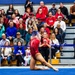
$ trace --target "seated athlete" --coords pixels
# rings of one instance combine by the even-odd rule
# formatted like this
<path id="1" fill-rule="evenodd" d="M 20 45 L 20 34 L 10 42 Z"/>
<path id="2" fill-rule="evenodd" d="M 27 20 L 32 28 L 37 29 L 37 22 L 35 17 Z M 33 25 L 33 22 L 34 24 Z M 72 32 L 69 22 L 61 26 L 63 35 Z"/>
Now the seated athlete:
<path id="1" fill-rule="evenodd" d="M 33 33 L 30 41 L 30 45 L 31 55 L 30 68 L 32 70 L 43 70 L 45 68 L 40 68 L 36 66 L 35 67 L 36 61 L 37 60 L 41 62 L 41 63 L 49 67 L 50 68 L 51 68 L 56 71 L 58 71 L 58 69 L 54 67 L 49 63 L 45 61 L 45 60 L 40 53 L 38 49 L 40 41 L 40 40 L 37 35 L 37 32 L 35 30 L 34 33 Z"/>

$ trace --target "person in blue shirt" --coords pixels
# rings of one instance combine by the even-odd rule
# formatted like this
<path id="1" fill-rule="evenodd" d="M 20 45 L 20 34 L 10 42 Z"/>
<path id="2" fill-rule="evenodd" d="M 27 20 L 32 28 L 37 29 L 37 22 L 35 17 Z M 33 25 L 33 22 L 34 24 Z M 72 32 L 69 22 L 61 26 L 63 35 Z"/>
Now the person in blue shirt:
<path id="1" fill-rule="evenodd" d="M 25 64 L 24 58 L 23 58 L 25 55 L 25 47 L 21 45 L 23 44 L 19 41 L 15 47 L 14 45 L 14 53 L 16 57 L 17 62 L 17 66 L 20 66 L 21 64 L 21 66 Z"/>
<path id="2" fill-rule="evenodd" d="M 14 39 L 16 36 L 16 34 L 17 30 L 15 26 L 14 28 L 14 24 L 13 21 L 10 21 L 9 23 L 9 27 L 7 27 L 6 32 L 7 38 L 10 40 Z"/>

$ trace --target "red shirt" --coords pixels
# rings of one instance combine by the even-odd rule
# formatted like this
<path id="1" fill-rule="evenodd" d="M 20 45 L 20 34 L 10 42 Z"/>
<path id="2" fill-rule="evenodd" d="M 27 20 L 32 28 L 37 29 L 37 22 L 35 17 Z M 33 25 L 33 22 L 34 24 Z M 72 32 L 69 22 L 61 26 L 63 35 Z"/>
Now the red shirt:
<path id="1" fill-rule="evenodd" d="M 43 14 L 48 15 L 48 9 L 45 5 L 44 7 L 39 7 L 37 11 L 38 13 L 39 9 L 42 9 Z"/>
<path id="2" fill-rule="evenodd" d="M 20 25 L 21 24 L 16 24 L 16 28 L 19 29 Z M 26 29 L 26 25 L 23 23 L 22 25 L 24 29 Z"/>
<path id="3" fill-rule="evenodd" d="M 38 52 L 39 54 L 38 46 L 39 48 L 39 43 L 40 43 L 39 39 L 35 38 L 33 38 L 32 40 L 31 38 L 30 45 L 30 49 L 32 57 L 35 58 L 35 56 Z"/>
<path id="4" fill-rule="evenodd" d="M 45 43 L 50 44 L 50 42 L 49 38 L 43 38 L 43 42 L 41 43 Z M 46 45 L 43 46 L 46 47 Z"/>
<path id="5" fill-rule="evenodd" d="M 60 14 L 56 13 L 55 17 L 56 17 L 57 20 L 60 15 L 63 19 L 64 17 L 64 16 L 61 12 Z"/>
<path id="6" fill-rule="evenodd" d="M 41 21 L 45 22 L 46 18 L 46 15 L 42 13 L 41 14 L 37 13 L 36 16 L 36 18 L 41 20 Z"/>
<path id="7" fill-rule="evenodd" d="M 46 20 L 47 24 L 51 26 L 53 26 L 56 19 L 54 18 L 56 17 L 48 17 Z"/>

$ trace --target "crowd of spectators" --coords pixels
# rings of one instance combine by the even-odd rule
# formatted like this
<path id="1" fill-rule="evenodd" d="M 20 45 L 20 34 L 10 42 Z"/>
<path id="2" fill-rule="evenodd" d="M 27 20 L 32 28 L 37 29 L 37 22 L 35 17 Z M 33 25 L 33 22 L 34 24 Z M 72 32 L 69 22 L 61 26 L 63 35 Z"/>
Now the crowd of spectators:
<path id="1" fill-rule="evenodd" d="M 30 50 L 29 45 L 30 39 L 32 35 L 33 32 L 36 31 L 37 31 L 39 39 L 40 38 L 41 39 L 39 47 L 39 50 L 42 55 L 45 59 L 47 61 L 48 61 L 49 55 L 49 48 L 51 48 L 51 58 L 57 59 L 56 58 L 55 54 L 60 51 L 60 47 L 56 46 L 56 45 L 62 44 L 64 43 L 64 39 L 66 34 L 65 31 L 66 33 L 66 24 L 64 20 L 70 19 L 69 22 L 70 23 L 71 23 L 71 19 L 74 18 L 75 18 L 75 9 L 74 11 L 75 5 L 75 1 L 74 4 L 70 9 L 70 15 L 69 17 L 68 10 L 63 4 L 64 3 L 60 3 L 60 6 L 57 10 L 56 5 L 57 4 L 53 3 L 51 8 L 48 10 L 47 6 L 45 5 L 43 1 L 40 1 L 40 5 L 37 11 L 35 13 L 34 11 L 33 4 L 34 3 L 29 0 L 26 0 L 26 2 L 24 6 L 25 8 L 25 12 L 24 14 L 20 14 L 18 10 L 14 8 L 14 5 L 10 4 L 9 7 L 5 13 L 5 10 L 3 9 L 0 10 L 0 64 L 5 60 L 7 59 L 8 60 L 8 64 L 10 64 L 11 59 L 12 61 L 12 56 L 14 53 L 15 57 L 16 61 L 17 59 L 17 66 L 23 65 L 25 65 L 23 64 L 28 65 L 30 60 Z M 11 46 L 15 47 L 14 48 L 14 50 L 12 50 Z M 55 46 L 51 47 L 51 44 Z"/>

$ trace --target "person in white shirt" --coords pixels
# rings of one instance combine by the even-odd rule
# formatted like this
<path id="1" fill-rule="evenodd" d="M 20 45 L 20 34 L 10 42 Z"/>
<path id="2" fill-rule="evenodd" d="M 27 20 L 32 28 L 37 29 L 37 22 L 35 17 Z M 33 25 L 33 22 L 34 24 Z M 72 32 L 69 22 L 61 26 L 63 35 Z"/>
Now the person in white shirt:
<path id="1" fill-rule="evenodd" d="M 56 53 L 59 52 L 60 49 L 59 42 L 56 38 L 55 34 L 53 32 L 51 35 L 51 58 L 57 59 L 56 58 Z"/>
<path id="2" fill-rule="evenodd" d="M 57 26 L 59 22 L 61 28 L 65 33 L 66 29 L 66 23 L 63 21 L 61 16 L 58 16 L 58 20 L 56 22 L 55 20 L 54 26 L 54 30 Z"/>
<path id="3" fill-rule="evenodd" d="M 30 63 L 31 55 L 30 51 L 30 47 L 27 47 L 26 51 L 24 52 L 26 52 L 26 56 L 24 58 L 25 62 L 25 66 L 29 65 Z"/>
<path id="4" fill-rule="evenodd" d="M 10 45 L 10 41 L 7 39 L 5 34 L 3 32 L 2 36 L 2 40 L 0 40 L 0 46 L 4 46 L 5 42 L 8 41 Z"/>
<path id="5" fill-rule="evenodd" d="M 66 33 L 65 34 L 66 30 L 66 23 L 63 21 L 61 16 L 59 16 L 58 19 L 54 24 L 54 30 L 56 28 L 59 23 L 60 25 L 60 27 L 63 31 L 62 38 L 63 36 L 63 42 L 64 44 L 64 40 Z"/>
<path id="6" fill-rule="evenodd" d="M 2 47 L 1 52 L 2 52 L 1 57 L 2 55 L 2 63 L 3 61 L 4 60 L 8 60 L 8 65 L 10 65 L 10 62 L 12 53 L 12 49 L 13 48 L 9 47 L 9 43 L 10 42 L 6 41 L 4 46 L 6 47 Z"/>

